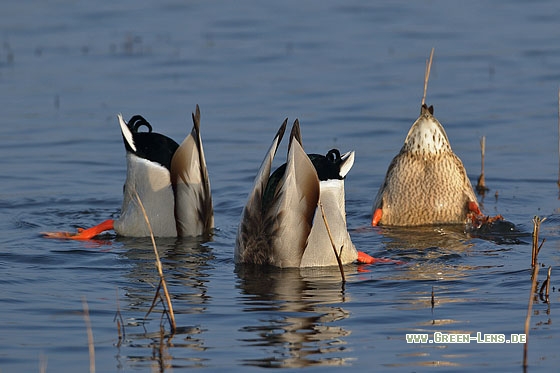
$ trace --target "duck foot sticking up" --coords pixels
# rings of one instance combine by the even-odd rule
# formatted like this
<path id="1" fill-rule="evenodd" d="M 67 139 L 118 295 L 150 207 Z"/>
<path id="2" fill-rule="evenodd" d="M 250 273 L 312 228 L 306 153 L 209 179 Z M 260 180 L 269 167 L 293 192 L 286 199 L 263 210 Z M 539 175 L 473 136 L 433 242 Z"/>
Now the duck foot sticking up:
<path id="1" fill-rule="evenodd" d="M 88 229 L 79 228 L 77 232 L 58 232 L 44 233 L 45 237 L 84 240 L 90 239 L 107 230 L 114 230 L 118 235 L 138 237 L 150 236 L 150 231 L 138 199 L 142 202 L 151 226 L 154 236 L 164 237 L 183 236 L 196 236 L 210 233 L 214 224 L 212 201 L 209 180 L 200 133 L 200 111 L 197 104 L 196 111 L 192 116 L 194 125 L 191 132 L 180 145 L 168 137 L 152 131 L 152 127 L 142 116 L 134 115 L 127 124 L 119 113 L 118 118 L 126 151 L 127 173 L 124 189 L 124 194 L 120 217 L 116 220 L 107 220 L 96 226 Z M 147 132 L 140 132 L 141 127 L 146 127 Z"/>
<path id="2" fill-rule="evenodd" d="M 433 114 L 433 107 L 422 104 L 420 115 L 411 127 L 399 153 L 391 162 L 384 181 L 377 194 L 373 208 L 372 225 L 412 226 L 442 224 L 462 224 L 479 219 L 482 215 L 470 181 L 462 162 L 452 150 L 444 128 Z"/>
<path id="3" fill-rule="evenodd" d="M 342 154 L 336 149 L 330 150 L 325 156 L 317 154 L 306 154 L 303 149 L 298 119 L 294 122 L 290 137 L 287 162 L 271 174 L 272 162 L 287 125 L 287 118 L 278 131 L 262 163 L 255 180 L 254 186 L 243 212 L 236 239 L 235 260 L 236 264 L 249 264 L 270 265 L 280 267 L 298 267 L 337 266 L 337 256 L 343 265 L 358 260 L 372 264 L 375 260 L 365 253 L 358 253 L 352 242 L 347 229 L 345 208 L 344 179 L 354 163 L 354 151 Z M 334 244 L 337 255 L 333 251 Z M 322 209 L 325 215 L 323 220 Z"/>

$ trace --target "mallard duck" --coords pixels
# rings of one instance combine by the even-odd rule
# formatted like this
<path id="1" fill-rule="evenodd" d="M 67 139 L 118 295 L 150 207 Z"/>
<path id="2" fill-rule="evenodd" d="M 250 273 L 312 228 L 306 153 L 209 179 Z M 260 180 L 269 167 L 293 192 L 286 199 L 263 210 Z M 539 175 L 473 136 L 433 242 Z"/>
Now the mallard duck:
<path id="1" fill-rule="evenodd" d="M 260 167 L 246 205 L 243 212 L 236 239 L 235 260 L 236 264 L 254 264 L 287 267 L 336 266 L 337 261 L 319 204 L 323 207 L 324 214 L 342 265 L 358 260 L 358 253 L 352 242 L 347 230 L 345 209 L 344 180 L 354 161 L 354 151 L 342 154 L 336 149 L 330 150 L 325 156 L 317 154 L 305 154 L 302 145 L 299 122 L 295 121 L 292 128 L 288 150 L 287 162 L 271 173 L 272 162 L 287 125 L 286 119 L 278 131 Z"/>
<path id="2" fill-rule="evenodd" d="M 148 217 L 154 236 L 164 237 L 181 236 L 196 236 L 209 233 L 214 223 L 212 201 L 209 180 L 200 133 L 200 111 L 198 105 L 192 116 L 194 125 L 191 132 L 180 145 L 170 138 L 152 131 L 152 125 L 140 115 L 133 116 L 127 123 L 119 113 L 118 119 L 126 151 L 127 169 L 123 200 L 120 217 L 116 220 L 108 220 L 92 228 L 86 229 L 78 229 L 78 233 L 58 232 L 44 234 L 50 238 L 90 239 L 104 231 L 113 229 L 118 235 L 137 237 L 149 236 L 150 232 L 138 199 L 140 199 Z M 144 126 L 148 131 L 140 131 Z"/>
<path id="3" fill-rule="evenodd" d="M 433 107 L 422 104 L 420 115 L 410 129 L 399 154 L 395 156 L 390 164 L 383 183 L 378 192 L 373 207 L 372 225 L 414 226 L 440 224 L 459 224 L 466 223 L 470 214 L 480 215 L 480 209 L 470 181 L 462 162 L 452 150 L 444 128 L 433 114 Z"/>

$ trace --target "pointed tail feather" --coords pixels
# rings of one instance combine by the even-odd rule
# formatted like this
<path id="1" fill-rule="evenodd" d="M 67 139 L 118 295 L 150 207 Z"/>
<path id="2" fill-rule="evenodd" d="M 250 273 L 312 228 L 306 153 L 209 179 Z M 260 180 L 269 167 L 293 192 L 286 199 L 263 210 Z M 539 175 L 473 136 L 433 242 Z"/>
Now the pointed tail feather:
<path id="1" fill-rule="evenodd" d="M 241 221 L 239 226 L 236 240 L 235 257 L 235 262 L 240 263 L 249 262 L 257 264 L 269 264 L 270 255 L 271 245 L 269 241 L 269 232 L 273 230 L 274 220 L 263 218 L 263 208 L 262 210 L 263 197 L 270 175 L 273 160 L 284 134 L 287 124 L 287 117 L 278 130 L 270 147 L 262 162 L 256 177 L 246 205 L 242 213 Z"/>
<path id="2" fill-rule="evenodd" d="M 186 137 L 173 156 L 171 164 L 171 178 L 175 195 L 175 215 L 177 223 L 177 231 L 179 236 L 194 236 L 209 233 L 214 224 L 212 200 L 209 178 L 200 133 L 200 111 L 197 104 L 196 113 L 192 113 L 193 123 L 193 128 L 190 134 Z"/>
<path id="3" fill-rule="evenodd" d="M 301 259 L 307 245 L 308 238 L 312 228 L 313 220 L 319 199 L 320 189 L 319 180 L 315 168 L 299 142 L 301 138 L 299 130 L 299 123 L 295 121 L 291 137 L 291 142 L 288 154 L 288 160 L 285 173 L 273 208 L 269 212 L 277 215 L 276 230 L 273 237 L 275 253 L 274 257 L 276 261 L 275 265 L 283 267 L 300 267 Z"/>

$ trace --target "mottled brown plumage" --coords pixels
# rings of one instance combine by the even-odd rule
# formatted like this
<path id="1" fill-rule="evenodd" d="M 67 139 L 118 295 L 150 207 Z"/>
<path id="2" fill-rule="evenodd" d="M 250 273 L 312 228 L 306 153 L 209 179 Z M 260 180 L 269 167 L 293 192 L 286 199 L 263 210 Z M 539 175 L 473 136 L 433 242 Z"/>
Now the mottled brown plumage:
<path id="1" fill-rule="evenodd" d="M 412 126 L 398 155 L 394 157 L 389 167 L 384 181 L 375 200 L 373 225 L 417 226 L 421 225 L 466 223 L 469 211 L 479 213 L 478 204 L 472 186 L 462 162 L 453 152 L 443 127 L 433 115 L 433 108 L 423 105 L 419 117 Z"/>

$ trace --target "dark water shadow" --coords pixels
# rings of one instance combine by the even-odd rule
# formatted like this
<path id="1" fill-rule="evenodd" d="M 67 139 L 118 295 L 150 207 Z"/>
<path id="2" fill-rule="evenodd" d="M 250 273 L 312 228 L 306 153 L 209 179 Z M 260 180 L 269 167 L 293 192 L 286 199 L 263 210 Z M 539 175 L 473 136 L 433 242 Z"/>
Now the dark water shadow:
<path id="1" fill-rule="evenodd" d="M 490 241 L 500 245 L 509 245 L 526 244 L 530 242 L 531 233 L 523 230 L 525 228 L 517 226 L 513 223 L 504 219 L 498 219 L 496 220 L 487 222 L 478 226 L 473 226 L 467 225 L 465 230 L 469 237 L 474 238 L 479 238 L 486 241 Z"/>
<path id="2" fill-rule="evenodd" d="M 409 227 L 379 227 L 374 229 L 383 236 L 384 249 L 376 255 L 389 257 L 395 259 L 401 260 L 404 264 L 390 274 L 390 278 L 394 280 L 454 280 L 470 276 L 472 271 L 485 268 L 502 266 L 499 262 L 476 259 L 477 256 L 491 256 L 495 253 L 512 250 L 510 244 L 524 244 L 521 238 L 531 236 L 517 229 L 514 225 L 508 222 L 504 222 L 491 226 L 484 226 L 479 229 L 473 229 L 467 230 L 463 225 L 452 225 Z M 497 246 L 497 241 L 503 244 Z"/>
<path id="3" fill-rule="evenodd" d="M 336 366 L 349 364 L 350 358 L 347 354 L 345 337 L 351 334 L 351 330 L 332 324 L 338 321 L 348 318 L 350 314 L 342 305 L 349 300 L 340 276 L 339 269 L 335 267 L 311 269 L 281 269 L 270 267 L 244 266 L 236 269 L 239 280 L 237 287 L 241 290 L 239 304 L 243 305 L 243 312 L 255 314 L 247 316 L 254 321 L 250 325 L 240 326 L 240 331 L 248 333 L 247 337 L 239 341 L 263 357 L 242 359 L 241 364 L 249 366 L 283 368 L 290 368 L 314 366 Z M 356 266 L 345 266 L 346 272 L 355 272 Z"/>

